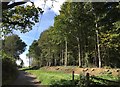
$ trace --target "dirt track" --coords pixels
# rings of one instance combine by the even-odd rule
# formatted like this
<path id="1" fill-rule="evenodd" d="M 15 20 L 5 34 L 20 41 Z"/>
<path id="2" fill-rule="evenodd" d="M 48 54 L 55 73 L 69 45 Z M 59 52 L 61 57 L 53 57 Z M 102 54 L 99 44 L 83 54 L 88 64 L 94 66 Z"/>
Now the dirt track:
<path id="1" fill-rule="evenodd" d="M 31 85 L 35 87 L 39 87 L 40 86 L 40 82 L 36 79 L 36 77 L 24 71 L 19 71 L 19 75 L 18 78 L 10 85 Z"/>

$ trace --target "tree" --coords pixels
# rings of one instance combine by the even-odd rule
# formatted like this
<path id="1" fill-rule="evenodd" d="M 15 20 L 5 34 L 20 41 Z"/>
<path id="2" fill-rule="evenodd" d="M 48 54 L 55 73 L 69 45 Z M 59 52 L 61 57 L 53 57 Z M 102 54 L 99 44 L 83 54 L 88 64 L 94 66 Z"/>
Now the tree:
<path id="1" fill-rule="evenodd" d="M 13 32 L 13 30 L 19 30 L 24 33 L 29 31 L 31 30 L 33 25 L 35 25 L 35 23 L 39 22 L 39 16 L 40 12 L 41 14 L 43 13 L 42 9 L 38 7 L 36 8 L 33 2 L 32 5 L 33 6 L 26 5 L 22 5 L 26 3 L 27 2 L 15 2 L 11 4 L 8 3 L 10 2 L 2 2 L 2 8 L 3 6 L 2 15 L 2 31 L 5 35 Z"/>
<path id="2" fill-rule="evenodd" d="M 64 45 L 65 43 L 64 48 L 65 46 L 64 51 L 65 51 L 64 56 L 64 65 L 67 66 L 68 64 L 68 43 L 69 39 L 68 36 L 69 32 L 68 34 L 69 30 L 68 31 L 69 27 L 69 20 L 68 22 L 69 17 L 66 17 L 69 15 L 70 9 L 70 3 L 64 3 L 62 7 L 61 8 L 60 15 L 55 18 L 55 22 L 54 26 L 57 31 L 60 37 L 61 35 L 64 41 Z"/>
<path id="3" fill-rule="evenodd" d="M 25 1 L 21 2 L 13 2 L 12 4 L 8 4 L 10 3 L 10 0 L 7 1 L 9 2 L 2 2 L 2 10 L 5 10 L 10 9 L 16 6 L 21 5 L 27 3 Z"/>
<path id="4" fill-rule="evenodd" d="M 20 38 L 18 35 L 13 35 L 9 36 L 6 36 L 4 40 L 3 41 L 3 48 L 2 49 L 5 54 L 16 59 L 18 59 L 20 54 L 22 54 L 25 50 L 26 45 L 27 46 Z"/>
<path id="5" fill-rule="evenodd" d="M 4 40 L 0 40 L 2 41 L 2 48 L 1 52 L 2 56 L 2 70 L 3 76 L 2 74 L 3 82 L 2 84 L 4 85 L 7 85 L 17 77 L 18 73 L 17 67 L 16 60 L 19 59 L 19 55 L 23 53 L 25 50 L 26 44 L 20 39 L 21 38 L 17 36 L 19 35 L 11 35 L 9 36 L 5 36 Z M 23 64 L 23 63 L 24 62 L 20 63 Z"/>
<path id="6" fill-rule="evenodd" d="M 76 65 L 80 67 L 100 67 L 104 66 L 119 67 L 120 55 L 120 39 L 119 41 L 120 35 L 120 30 L 119 32 L 120 26 L 120 22 L 119 17 L 120 11 L 119 13 L 120 5 L 117 3 L 111 3 L 107 2 L 98 4 L 99 3 L 88 2 L 86 3 L 64 3 L 60 12 L 60 15 L 56 16 L 54 20 L 55 21 L 54 26 L 53 26 L 49 28 L 41 34 L 38 41 L 36 41 L 37 45 L 34 48 L 37 46 L 41 51 L 39 57 L 41 60 L 36 59 L 41 62 L 43 66 L 48 66 L 55 65 L 53 66 L 60 65 L 66 65 L 64 66 L 71 65 Z M 116 15 L 112 14 L 116 12 Z M 33 52 L 30 54 L 34 53 L 34 55 L 37 55 Z"/>
<path id="7" fill-rule="evenodd" d="M 23 67 L 24 63 L 22 59 L 21 60 L 21 64 L 20 62 L 21 69 Z"/>
<path id="8" fill-rule="evenodd" d="M 98 55 L 99 63 L 99 67 L 103 66 L 102 65 L 102 58 L 100 53 L 100 51 L 101 53 L 100 48 L 102 48 L 102 45 L 100 41 L 101 37 L 100 39 L 100 34 L 104 35 L 101 33 L 105 32 L 108 33 L 105 31 L 110 31 L 108 30 L 113 28 L 113 23 L 119 20 L 119 16 L 117 15 L 120 15 L 119 8 L 118 9 L 119 3 L 117 2 L 113 3 L 109 2 L 104 2 L 106 3 L 100 3 L 99 5 L 96 3 L 92 3 L 92 9 L 93 7 L 92 14 L 94 15 L 95 19 L 96 31 L 97 45 L 98 53 L 97 51 Z M 112 14 L 115 12 L 116 14 L 116 16 Z"/>
<path id="9" fill-rule="evenodd" d="M 38 47 L 38 43 L 35 39 L 29 49 L 29 57 L 32 57 L 33 59 L 33 61 L 34 59 L 37 64 L 37 66 L 40 66 L 40 61 L 41 63 L 40 58 L 41 50 L 39 46 Z"/>

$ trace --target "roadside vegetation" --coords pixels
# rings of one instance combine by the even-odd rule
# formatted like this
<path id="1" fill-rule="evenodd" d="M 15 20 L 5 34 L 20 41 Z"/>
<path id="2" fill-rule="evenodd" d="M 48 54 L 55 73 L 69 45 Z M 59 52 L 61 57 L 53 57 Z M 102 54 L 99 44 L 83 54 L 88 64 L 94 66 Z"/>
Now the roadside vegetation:
<path id="1" fill-rule="evenodd" d="M 69 73 L 60 72 L 52 71 L 48 71 L 44 69 L 32 70 L 27 69 L 23 69 L 21 70 L 25 70 L 25 71 L 30 73 L 36 76 L 36 77 L 41 83 L 41 85 L 51 85 L 53 82 L 63 80 L 72 80 L 72 75 Z M 76 75 L 75 78 L 76 79 L 79 77 Z"/>
<path id="2" fill-rule="evenodd" d="M 23 62 L 19 57 L 19 55 L 23 53 L 25 50 L 26 45 L 19 36 L 14 34 L 14 31 L 17 30 L 18 30 L 23 33 L 30 31 L 33 25 L 37 22 L 39 22 L 39 20 L 38 15 L 41 10 L 40 8 L 36 8 L 33 2 L 32 5 L 32 6 L 25 5 L 26 2 L 21 1 L 17 2 L 15 1 L 15 3 L 8 0 L 7 2 L 3 1 L 1 3 L 2 10 L 0 18 L 2 22 L 0 23 L 1 27 L 0 32 L 0 55 L 2 56 L 1 61 L 2 59 L 2 85 L 8 85 L 17 78 L 18 74 L 17 63 L 16 65 L 16 60 L 20 60 L 21 62 L 21 66 L 18 67 L 22 67 L 23 63 Z"/>
<path id="3" fill-rule="evenodd" d="M 5 85 L 9 84 L 14 80 L 16 79 L 18 75 L 18 71 L 16 61 L 17 60 L 21 59 L 19 57 L 19 55 L 25 51 L 26 44 L 24 43 L 18 35 L 10 35 L 12 36 L 7 36 L 3 38 L 5 39 L 0 41 L 2 41 L 2 49 L 0 53 L 2 54 L 2 84 Z"/>
<path id="4" fill-rule="evenodd" d="M 87 82 L 85 73 L 83 74 L 74 74 L 74 79 L 73 81 L 72 72 L 70 73 L 65 73 L 68 71 L 57 71 L 45 69 L 45 67 L 41 68 L 36 70 L 32 68 L 31 69 L 27 68 L 29 69 L 21 69 L 23 70 L 36 76 L 36 77 L 39 81 L 41 84 L 42 85 L 48 85 L 52 87 L 56 86 L 60 86 L 64 85 L 68 86 L 72 85 L 77 86 L 81 85 L 79 86 L 83 87 L 87 87 L 86 85 L 87 83 L 85 82 Z M 103 74 L 101 75 L 96 76 L 92 75 L 88 78 L 90 78 L 89 81 L 89 86 L 91 87 L 98 86 L 103 87 L 101 86 L 105 87 L 103 86 L 108 87 L 119 87 L 120 79 L 118 76 L 114 76 L 110 74 Z M 70 67 L 69 68 L 70 70 Z"/>

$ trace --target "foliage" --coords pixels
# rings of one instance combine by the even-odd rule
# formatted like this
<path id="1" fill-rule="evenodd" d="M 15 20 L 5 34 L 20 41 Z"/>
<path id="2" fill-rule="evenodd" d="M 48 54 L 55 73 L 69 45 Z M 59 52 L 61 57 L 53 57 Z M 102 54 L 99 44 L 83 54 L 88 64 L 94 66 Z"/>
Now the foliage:
<path id="1" fill-rule="evenodd" d="M 2 56 L 2 74 L 3 72 L 2 77 L 3 83 L 1 84 L 6 85 L 10 84 L 13 80 L 15 80 L 18 74 L 17 63 L 16 65 L 16 60 L 19 59 L 19 55 L 25 51 L 26 44 L 20 39 L 21 38 L 16 35 L 10 35 L 12 36 L 7 36 L 3 39 L 5 40 L 1 40 L 2 42 L 2 51 L 1 49 L 0 53 Z M 23 64 L 23 63 L 24 62 L 20 63 Z"/>
<path id="2" fill-rule="evenodd" d="M 120 36 L 119 27 L 119 17 L 118 15 L 120 14 L 119 9 L 119 3 L 117 2 L 113 3 L 107 2 L 98 3 L 92 2 L 94 3 L 90 2 L 84 3 L 85 2 L 75 3 L 71 2 L 73 3 L 65 2 L 61 8 L 60 15 L 56 16 L 54 26 L 51 27 L 47 30 L 42 33 L 38 41 L 37 41 L 39 46 L 40 46 L 41 51 L 41 55 L 40 56 L 42 60 L 41 62 L 44 64 L 43 60 L 44 61 L 45 61 L 49 64 L 45 64 L 48 65 L 73 65 L 77 65 L 81 67 L 89 67 L 90 65 L 98 67 L 102 66 L 100 65 L 101 63 L 103 67 L 104 66 L 117 67 L 119 67 L 119 65 L 118 61 L 120 61 L 119 54 L 120 56 L 119 49 L 120 51 L 119 40 L 118 40 Z M 116 12 L 116 16 L 112 13 Z"/>
<path id="3" fill-rule="evenodd" d="M 2 52 L 9 56 L 14 58 L 17 59 L 18 59 L 20 54 L 22 54 L 25 50 L 26 44 L 22 41 L 18 35 L 12 35 L 10 36 L 6 36 L 4 40 L 2 40 L 3 46 L 2 44 L 2 49 L 3 51 Z"/>
<path id="4" fill-rule="evenodd" d="M 37 66 L 40 66 L 40 56 L 41 50 L 39 46 L 38 47 L 38 43 L 35 39 L 29 49 L 29 53 L 28 54 L 29 58 L 33 58 L 33 63 L 32 63 L 35 67 L 34 63 L 35 61 L 35 65 L 37 63 L 36 67 Z"/>
<path id="5" fill-rule="evenodd" d="M 18 74 L 17 66 L 14 59 L 6 56 L 4 56 L 2 60 L 2 85 L 7 85 L 11 83 L 15 78 L 16 80 L 16 78 Z"/>
<path id="6" fill-rule="evenodd" d="M 36 8 L 34 4 L 32 2 L 32 6 L 26 5 L 24 5 L 20 6 L 19 3 L 23 3 L 21 2 L 17 3 L 19 4 L 13 7 L 14 8 L 9 8 L 2 11 L 2 31 L 5 35 L 11 33 L 13 33 L 13 30 L 18 30 L 24 33 L 29 31 L 31 30 L 33 25 L 35 25 L 35 23 L 39 22 L 39 15 L 41 11 L 42 13 L 42 9 L 38 7 Z"/>

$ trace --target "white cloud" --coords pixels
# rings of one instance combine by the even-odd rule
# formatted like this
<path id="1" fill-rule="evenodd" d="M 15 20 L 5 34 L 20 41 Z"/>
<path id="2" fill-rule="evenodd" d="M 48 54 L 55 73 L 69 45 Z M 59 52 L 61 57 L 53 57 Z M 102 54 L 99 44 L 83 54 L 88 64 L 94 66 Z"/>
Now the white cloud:
<path id="1" fill-rule="evenodd" d="M 51 0 L 47 0 L 45 4 L 44 0 L 34 0 L 35 6 L 38 7 L 42 8 L 45 12 L 49 9 L 53 10 L 56 14 L 59 14 L 60 6 L 66 1 L 64 0 L 57 0 L 53 2 Z"/>
<path id="2" fill-rule="evenodd" d="M 58 0 L 58 1 L 53 3 L 53 8 L 52 9 L 55 13 L 60 14 L 59 11 L 61 8 L 60 9 L 61 5 L 66 1 L 64 0 Z"/>
<path id="3" fill-rule="evenodd" d="M 32 6 L 32 3 L 30 2 L 25 3 L 30 6 Z"/>

